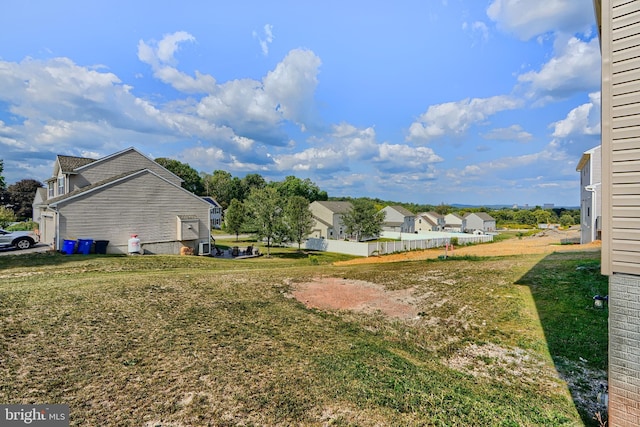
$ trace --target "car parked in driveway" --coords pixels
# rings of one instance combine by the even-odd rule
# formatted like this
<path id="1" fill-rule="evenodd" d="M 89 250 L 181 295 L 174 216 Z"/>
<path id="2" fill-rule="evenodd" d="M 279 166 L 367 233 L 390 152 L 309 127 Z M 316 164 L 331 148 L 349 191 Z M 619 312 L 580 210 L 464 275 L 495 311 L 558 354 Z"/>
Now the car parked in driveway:
<path id="1" fill-rule="evenodd" d="M 39 242 L 39 238 L 37 234 L 32 231 L 12 231 L 12 232 L 0 229 L 0 248 L 9 247 L 14 247 L 18 249 L 27 249 Z"/>

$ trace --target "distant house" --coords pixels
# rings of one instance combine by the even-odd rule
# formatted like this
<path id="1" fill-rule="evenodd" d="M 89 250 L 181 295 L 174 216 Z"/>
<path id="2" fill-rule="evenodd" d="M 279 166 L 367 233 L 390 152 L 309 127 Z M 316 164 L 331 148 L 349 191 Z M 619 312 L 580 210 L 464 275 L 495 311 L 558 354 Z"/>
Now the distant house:
<path id="1" fill-rule="evenodd" d="M 464 218 L 466 221 L 466 225 L 464 229 L 465 232 L 474 232 L 478 231 L 483 232 L 492 232 L 496 230 L 496 220 L 488 214 L 484 212 L 473 212 L 465 215 Z"/>
<path id="2" fill-rule="evenodd" d="M 415 233 L 415 215 L 404 207 L 400 206 L 388 206 L 382 209 L 385 214 L 385 218 L 382 227 L 382 231 L 388 231 L 410 233 Z"/>
<path id="3" fill-rule="evenodd" d="M 207 196 L 202 199 L 211 204 L 210 221 L 212 229 L 221 229 L 222 225 L 223 215 L 223 210 L 220 204 L 215 200 L 211 197 Z"/>
<path id="4" fill-rule="evenodd" d="M 600 145 L 584 152 L 576 168 L 580 175 L 580 197 L 581 203 L 580 207 L 581 223 L 581 243 L 585 244 L 595 240 L 601 240 L 602 224 L 602 201 L 601 182 L 602 176 L 601 167 L 602 162 L 601 147 Z"/>
<path id="5" fill-rule="evenodd" d="M 314 201 L 309 206 L 314 222 L 310 237 L 331 239 L 338 240 L 346 239 L 345 228 L 342 219 L 343 215 L 351 211 L 352 207 L 351 203 L 347 201 Z"/>
<path id="6" fill-rule="evenodd" d="M 445 221 L 445 225 L 444 230 L 454 232 L 463 232 L 467 228 L 466 221 L 463 217 L 459 215 L 454 213 L 450 213 L 444 217 Z"/>
<path id="7" fill-rule="evenodd" d="M 132 147 L 99 159 L 93 159 L 59 155 L 54 162 L 52 177 L 47 180 L 47 194 L 37 192 L 34 201 L 34 218 L 38 219 L 41 241 L 58 250 L 62 248 L 64 240 L 88 239 L 109 241 L 107 253 L 128 253 L 128 241 L 132 234 L 137 234 L 146 253 L 178 254 L 183 246 L 191 247 L 197 254 L 199 243 L 210 242 L 210 203 L 181 187 L 182 179 Z"/>
<path id="8" fill-rule="evenodd" d="M 444 216 L 435 212 L 432 211 L 428 212 L 419 213 L 416 217 L 415 228 L 418 233 L 422 232 L 437 231 L 443 231 L 445 227 L 445 220 Z"/>
<path id="9" fill-rule="evenodd" d="M 39 187 L 36 191 L 32 205 L 32 222 L 39 223 L 41 218 L 40 215 L 41 212 L 40 209 L 44 203 L 47 198 L 47 188 Z"/>

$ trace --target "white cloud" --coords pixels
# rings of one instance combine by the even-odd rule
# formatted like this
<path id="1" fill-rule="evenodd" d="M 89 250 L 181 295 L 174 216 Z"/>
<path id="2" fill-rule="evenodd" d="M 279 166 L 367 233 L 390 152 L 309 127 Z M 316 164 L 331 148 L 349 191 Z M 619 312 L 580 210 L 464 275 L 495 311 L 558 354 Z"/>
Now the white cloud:
<path id="1" fill-rule="evenodd" d="M 528 132 L 524 131 L 520 125 L 513 125 L 506 128 L 497 128 L 493 129 L 486 133 L 482 134 L 482 138 L 490 140 L 500 140 L 513 141 L 524 142 L 528 141 L 532 139 L 532 134 Z"/>
<path id="2" fill-rule="evenodd" d="M 407 139 L 413 141 L 427 141 L 445 135 L 463 135 L 471 125 L 485 121 L 490 116 L 502 111 L 515 109 L 522 105 L 520 101 L 509 96 L 495 96 L 488 98 L 476 98 L 430 106 L 426 112 L 421 115 L 417 121 L 411 124 Z"/>
<path id="3" fill-rule="evenodd" d="M 138 44 L 138 56 L 139 60 L 151 66 L 155 77 L 172 86 L 177 90 L 186 93 L 211 93 L 215 91 L 216 87 L 216 80 L 210 75 L 203 74 L 196 70 L 194 78 L 176 69 L 177 61 L 174 56 L 178 49 L 180 44 L 186 42 L 195 42 L 195 38 L 188 33 L 181 31 L 172 34 L 166 35 L 159 42 L 151 41 L 148 43 L 140 40 Z"/>
<path id="4" fill-rule="evenodd" d="M 540 98 L 543 102 L 549 100 L 566 97 L 577 92 L 596 89 L 600 84 L 600 50 L 597 36 L 586 42 L 575 37 L 571 37 L 567 39 L 559 38 L 556 43 L 556 55 L 541 67 L 540 71 L 531 71 L 518 76 L 518 81 L 527 85 L 530 97 Z"/>
<path id="5" fill-rule="evenodd" d="M 218 85 L 216 92 L 203 98 L 196 108 L 199 116 L 234 128 L 239 135 L 252 136 L 263 134 L 275 144 L 282 144 L 286 137 L 277 132 L 278 125 L 284 120 L 289 120 L 299 125 L 303 130 L 310 126 L 315 126 L 316 116 L 314 96 L 318 81 L 317 77 L 320 60 L 312 51 L 296 49 L 290 52 L 281 62 L 260 81 L 250 79 L 234 80 Z"/>
<path id="6" fill-rule="evenodd" d="M 479 39 L 481 43 L 485 43 L 489 40 L 489 28 L 484 22 L 480 21 L 476 21 L 470 24 L 465 21 L 462 26 L 463 30 L 472 32 L 470 33 Z"/>
<path id="7" fill-rule="evenodd" d="M 559 138 L 564 138 L 576 135 L 599 135 L 601 130 L 600 119 L 600 92 L 589 94 L 590 102 L 579 106 L 570 111 L 565 119 L 558 121 L 553 124 L 554 129 L 553 136 Z"/>
<path id="8" fill-rule="evenodd" d="M 431 164 L 443 161 L 443 159 L 434 152 L 431 148 L 425 147 L 413 147 L 408 145 L 398 144 L 390 144 L 385 142 L 378 146 L 379 153 L 373 160 L 379 170 L 390 172 L 401 172 L 410 173 L 416 171 L 426 170 Z"/>
<path id="9" fill-rule="evenodd" d="M 273 41 L 274 37 L 273 32 L 273 25 L 267 23 L 263 28 L 264 34 L 264 38 L 259 35 L 256 31 L 253 32 L 253 36 L 258 39 L 262 52 L 264 56 L 268 56 L 269 52 L 269 46 Z"/>
<path id="10" fill-rule="evenodd" d="M 573 34 L 579 32 L 586 32 L 595 24 L 592 0 L 554 0 L 542 1 L 520 0 L 493 0 L 486 11 L 489 18 L 496 22 L 498 28 L 514 34 L 522 40 L 528 40 L 538 35 L 550 32 L 561 32 Z"/>

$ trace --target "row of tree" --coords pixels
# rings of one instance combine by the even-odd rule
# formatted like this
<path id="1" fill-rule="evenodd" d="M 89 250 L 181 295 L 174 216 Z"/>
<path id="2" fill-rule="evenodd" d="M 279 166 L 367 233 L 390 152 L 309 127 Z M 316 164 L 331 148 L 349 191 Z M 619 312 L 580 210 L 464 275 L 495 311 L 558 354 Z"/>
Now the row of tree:
<path id="1" fill-rule="evenodd" d="M 182 187 L 200 196 L 211 196 L 225 209 L 229 207 L 233 199 L 243 202 L 254 189 L 274 188 L 283 198 L 295 196 L 302 196 L 310 202 L 318 200 L 328 200 L 328 193 L 322 190 L 308 178 L 302 179 L 292 176 L 288 176 L 282 181 L 267 182 L 264 177 L 257 173 L 247 174 L 244 178 L 234 177 L 231 173 L 221 170 L 216 170 L 211 174 L 203 172 L 199 173 L 189 165 L 173 159 L 163 158 L 156 158 L 155 161 L 183 179 Z"/>
<path id="2" fill-rule="evenodd" d="M 42 187 L 42 183 L 33 179 L 24 179 L 8 186 L 7 186 L 3 175 L 4 163 L 0 158 L 0 226 L 4 227 L 13 222 L 20 220 L 29 220 L 32 216 L 32 205 L 37 188 Z"/>
<path id="3" fill-rule="evenodd" d="M 225 212 L 225 229 L 238 237 L 240 233 L 251 233 L 266 241 L 269 255 L 272 244 L 297 243 L 299 248 L 312 232 L 314 223 L 309 200 L 300 195 L 284 196 L 274 187 L 253 188 L 243 202 L 233 198 Z M 343 216 L 343 221 L 347 234 L 354 236 L 358 241 L 367 236 L 375 236 L 381 232 L 384 219 L 384 212 L 379 211 L 371 201 L 364 199 L 357 199 L 352 202 L 353 208 Z"/>

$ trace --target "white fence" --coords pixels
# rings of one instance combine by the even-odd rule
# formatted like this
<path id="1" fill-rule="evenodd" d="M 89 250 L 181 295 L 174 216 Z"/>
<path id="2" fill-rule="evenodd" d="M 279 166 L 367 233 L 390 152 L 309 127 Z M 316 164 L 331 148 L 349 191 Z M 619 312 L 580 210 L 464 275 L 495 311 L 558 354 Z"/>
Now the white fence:
<path id="1" fill-rule="evenodd" d="M 493 241 L 493 235 L 474 235 L 458 233 L 431 233 L 427 235 L 421 234 L 415 234 L 384 232 L 383 236 L 387 238 L 400 238 L 391 236 L 394 234 L 401 235 L 402 240 L 375 242 L 358 242 L 313 238 L 307 240 L 305 244 L 305 249 L 340 253 L 358 256 L 380 255 L 415 250 L 420 250 L 443 247 L 447 244 L 451 244 L 452 239 L 457 239 L 459 245 L 474 243 L 484 243 Z"/>

